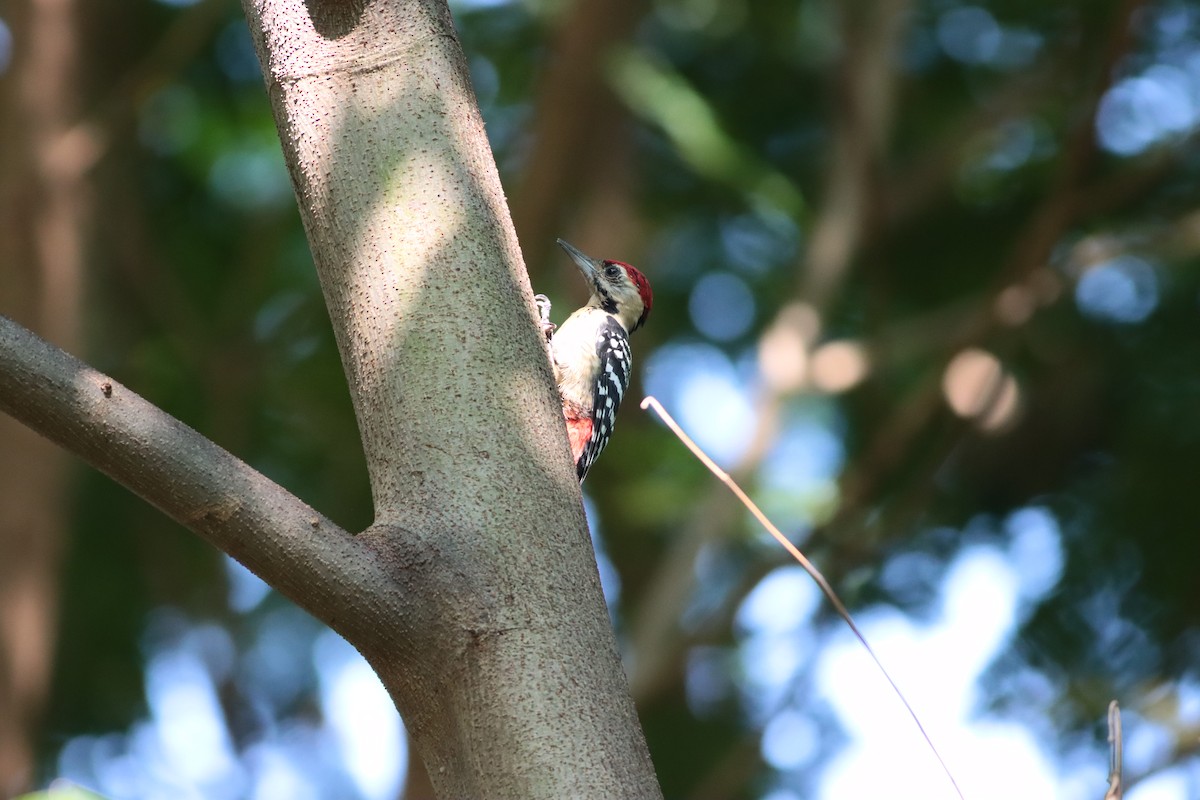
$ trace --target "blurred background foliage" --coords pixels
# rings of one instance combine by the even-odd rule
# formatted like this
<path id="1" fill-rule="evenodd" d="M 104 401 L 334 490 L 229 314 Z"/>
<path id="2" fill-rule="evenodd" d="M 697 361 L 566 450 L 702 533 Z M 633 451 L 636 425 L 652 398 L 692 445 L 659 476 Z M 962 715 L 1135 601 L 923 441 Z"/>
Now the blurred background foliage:
<path id="1" fill-rule="evenodd" d="M 1101 797 L 1106 773 L 1105 706 L 1114 697 L 1124 705 L 1129 799 L 1200 797 L 1200 539 L 1194 495 L 1200 449 L 1200 152 L 1200 3 L 1183 0 L 1042 2 L 927 0 L 462 0 L 451 3 L 534 285 L 554 298 L 558 322 L 585 292 L 553 238 L 641 266 L 655 286 L 654 314 L 635 340 L 635 399 L 653 392 L 825 570 L 904 687 L 970 797 Z M 0 77 L 6 236 L 15 243 L 55 214 L 55 186 L 79 206 L 63 218 L 79 238 L 66 295 L 52 249 L 0 261 L 0 311 L 25 321 L 190 424 L 352 530 L 369 524 L 372 509 L 353 414 L 243 17 L 231 0 L 15 0 L 0 5 Z M 3 628 L 6 664 L 46 641 L 46 685 L 22 691 L 12 668 L 4 697 L 31 709 L 16 739 L 0 737 L 0 764 L 33 764 L 35 786 L 63 779 L 117 798 L 420 798 L 427 794 L 386 696 L 348 646 L 217 553 L 102 476 L 74 465 L 31 495 L 0 491 L 0 505 L 53 509 L 48 551 L 0 545 L 12 569 L 38 575 L 51 637 Z M 668 798 L 944 797 L 951 791 L 901 709 L 806 579 L 661 426 L 628 402 L 617 435 L 585 485 L 608 599 L 661 783 Z M 10 464 L 52 459 L 13 437 L 0 451 Z M 45 67 L 45 52 L 65 63 L 58 85 Z M 0 536 L 16 542 L 29 530 L 9 524 Z M 54 172 L 55 153 L 76 169 Z"/>

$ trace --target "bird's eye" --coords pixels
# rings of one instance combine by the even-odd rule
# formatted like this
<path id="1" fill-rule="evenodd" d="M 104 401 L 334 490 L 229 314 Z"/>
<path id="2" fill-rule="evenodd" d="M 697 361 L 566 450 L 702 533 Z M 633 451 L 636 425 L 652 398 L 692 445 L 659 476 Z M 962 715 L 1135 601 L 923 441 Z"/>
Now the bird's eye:
<path id="1" fill-rule="evenodd" d="M 614 264 L 609 263 L 605 269 L 605 274 L 608 278 L 613 279 L 617 278 L 620 274 L 620 268 Z"/>

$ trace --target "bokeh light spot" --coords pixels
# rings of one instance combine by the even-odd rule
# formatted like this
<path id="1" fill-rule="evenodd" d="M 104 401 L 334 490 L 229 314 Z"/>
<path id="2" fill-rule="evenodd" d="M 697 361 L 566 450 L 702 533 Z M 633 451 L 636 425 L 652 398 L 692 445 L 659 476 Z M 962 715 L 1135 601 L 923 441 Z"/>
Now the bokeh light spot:
<path id="1" fill-rule="evenodd" d="M 842 393 L 856 386 L 870 373 L 870 362 L 865 349 L 860 342 L 848 340 L 836 340 L 823 344 L 815 350 L 811 357 L 810 372 L 812 383 L 818 390 L 831 394 Z"/>
<path id="2" fill-rule="evenodd" d="M 1003 30 L 989 11 L 976 6 L 965 6 L 945 12 L 939 19 L 937 26 L 937 39 L 943 50 L 952 58 L 965 64 L 982 64 L 991 61 L 999 51 L 1003 36 Z"/>
<path id="3" fill-rule="evenodd" d="M 998 321 L 1005 325 L 1016 327 L 1025 323 L 1031 318 L 1036 308 L 1036 299 L 1030 288 L 1021 284 L 1007 287 L 999 293 L 994 303 L 993 310 Z"/>
<path id="4" fill-rule="evenodd" d="M 954 413 L 961 417 L 974 420 L 984 431 L 997 431 L 1006 427 L 1014 420 L 1019 408 L 1019 391 L 1015 380 L 992 354 L 972 347 L 957 354 L 948 365 L 943 376 L 943 391 L 947 402 Z"/>
<path id="5" fill-rule="evenodd" d="M 803 303 L 794 303 L 781 310 L 776 319 L 760 339 L 758 356 L 761 375 L 771 389 L 780 393 L 799 390 L 803 385 L 807 374 L 809 345 L 816 336 L 820 327 L 819 317 L 813 308 Z"/>
<path id="6" fill-rule="evenodd" d="M 749 274 L 758 275 L 769 274 L 782 260 L 794 257 L 799 242 L 799 232 L 793 220 L 783 213 L 773 212 L 764 208 L 752 214 L 744 214 L 722 221 L 718 228 L 721 243 L 726 259 L 733 267 Z"/>
<path id="7" fill-rule="evenodd" d="M 262 81 L 262 73 L 249 29 L 245 20 L 240 18 L 228 24 L 219 34 L 216 41 L 216 61 L 228 79 L 234 82 L 245 83 L 258 83 Z"/>
<path id="8" fill-rule="evenodd" d="M 677 418 L 685 430 L 715 461 L 726 467 L 732 466 L 748 446 L 755 420 L 755 413 L 746 390 L 746 381 L 741 378 L 731 361 L 721 350 L 709 345 L 691 343 L 662 346 L 651 355 L 643 375 L 647 393 L 656 396 Z"/>
<path id="9" fill-rule="evenodd" d="M 755 301 L 750 289 L 741 278 L 725 271 L 705 275 L 696 282 L 689 300 L 689 311 L 694 325 L 701 334 L 716 341 L 729 341 L 745 334 L 753 322 L 755 311 Z"/>
<path id="10" fill-rule="evenodd" d="M 156 732 L 166 762 L 189 782 L 212 783 L 227 777 L 235 766 L 231 745 L 225 729 L 223 713 L 211 679 L 201 662 L 194 655 L 181 651 L 172 651 L 152 658 L 146 667 L 146 694 L 153 718 Z"/>
<path id="11" fill-rule="evenodd" d="M 270 592 L 270 587 L 260 578 L 239 562 L 229 556 L 225 556 L 224 560 L 228 585 L 228 604 L 233 611 L 240 613 L 246 613 L 256 608 Z"/>
<path id="12" fill-rule="evenodd" d="M 1064 565 L 1064 555 L 1062 545 L 1062 535 L 1057 519 L 1048 509 L 1038 506 L 1027 506 L 1014 511 L 1005 521 L 1005 530 L 1010 538 L 1009 553 L 1015 566 L 1019 584 L 1018 591 L 1020 598 L 1027 603 L 1037 602 L 1056 586 L 1061 578 Z"/>
<path id="13" fill-rule="evenodd" d="M 764 760 L 776 769 L 789 770 L 800 768 L 812 760 L 819 751 L 820 733 L 812 719 L 794 710 L 785 710 L 774 716 L 764 730 L 761 741 L 761 750 Z"/>
<path id="14" fill-rule="evenodd" d="M 341 637 L 329 630 L 319 636 L 314 645 L 314 660 L 320 680 L 323 713 L 335 735 L 343 764 L 366 800 L 388 800 L 397 796 L 407 761 L 407 742 L 398 713 L 380 679 L 361 655 Z"/>
<path id="15" fill-rule="evenodd" d="M 786 424 L 764 460 L 761 471 L 762 488 L 773 491 L 764 501 L 776 523 L 789 528 L 809 526 L 834 508 L 837 496 L 836 477 L 844 466 L 845 446 L 841 436 L 829 420 L 808 417 Z M 780 501 L 785 498 L 789 501 L 785 507 Z"/>
<path id="16" fill-rule="evenodd" d="M 1142 259 L 1132 256 L 1124 255 L 1093 266 L 1084 273 L 1076 287 L 1075 297 L 1078 307 L 1085 315 L 1100 321 L 1127 324 L 1142 322 L 1155 310 L 1159 301 L 1158 278 L 1152 266 Z"/>
<path id="17" fill-rule="evenodd" d="M 732 685 L 729 674 L 728 651 L 723 648 L 702 646 L 692 648 L 688 655 L 685 673 L 685 691 L 689 709 L 699 717 L 705 717 L 717 712 L 722 704 L 731 695 Z"/>
<path id="18" fill-rule="evenodd" d="M 11 31 L 3 19 L 0 19 L 0 75 L 4 75 L 11 63 L 12 53 L 12 36 Z"/>
<path id="19" fill-rule="evenodd" d="M 250 211 L 271 207 L 280 207 L 292 201 L 291 183 L 277 141 L 267 145 L 259 146 L 249 145 L 234 147 L 222 153 L 213 165 L 209 175 L 209 182 L 213 192 L 226 202 L 238 209 Z"/>
<path id="20" fill-rule="evenodd" d="M 784 634 L 806 624 L 820 603 L 822 597 L 811 577 L 799 566 L 784 566 L 774 570 L 761 579 L 741 603 L 735 618 L 738 629 L 749 634 Z"/>
<path id="21" fill-rule="evenodd" d="M 1169 137 L 1185 133 L 1195 128 L 1200 117 L 1200 79 L 1170 65 L 1160 64 L 1149 69 L 1142 75 L 1122 80 L 1106 92 L 1098 108 L 1096 119 L 1097 134 L 1101 146 L 1113 153 L 1126 156 L 1135 155 Z"/>

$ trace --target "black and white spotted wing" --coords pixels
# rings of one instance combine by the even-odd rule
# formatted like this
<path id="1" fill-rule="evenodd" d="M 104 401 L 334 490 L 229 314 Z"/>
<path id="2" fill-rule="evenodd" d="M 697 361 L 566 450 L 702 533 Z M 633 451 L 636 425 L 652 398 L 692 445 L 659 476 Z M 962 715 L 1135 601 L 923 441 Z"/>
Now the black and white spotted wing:
<path id="1" fill-rule="evenodd" d="M 597 333 L 596 350 L 600 365 L 600 371 L 593 399 L 592 422 L 592 434 L 577 464 L 577 472 L 580 482 L 584 479 L 591 465 L 604 449 L 612 433 L 616 414 L 629 383 L 632 364 L 632 356 L 627 333 L 621 325 L 610 317 Z"/>

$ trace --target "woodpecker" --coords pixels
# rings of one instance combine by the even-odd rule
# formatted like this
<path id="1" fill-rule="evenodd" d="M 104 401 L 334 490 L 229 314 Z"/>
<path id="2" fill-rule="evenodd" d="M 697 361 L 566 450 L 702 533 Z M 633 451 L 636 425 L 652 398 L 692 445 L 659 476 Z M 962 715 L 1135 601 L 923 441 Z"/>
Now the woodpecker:
<path id="1" fill-rule="evenodd" d="M 562 239 L 556 242 L 571 258 L 589 284 L 591 295 L 586 305 L 572 313 L 557 331 L 549 320 L 550 304 L 544 295 L 537 295 L 543 329 L 549 341 L 550 356 L 563 407 L 571 451 L 580 483 L 584 480 L 590 467 L 606 445 L 613 429 L 616 414 L 630 380 L 632 360 L 628 337 L 646 321 L 652 305 L 651 287 L 645 276 L 633 266 L 618 261 L 593 259 Z"/>

